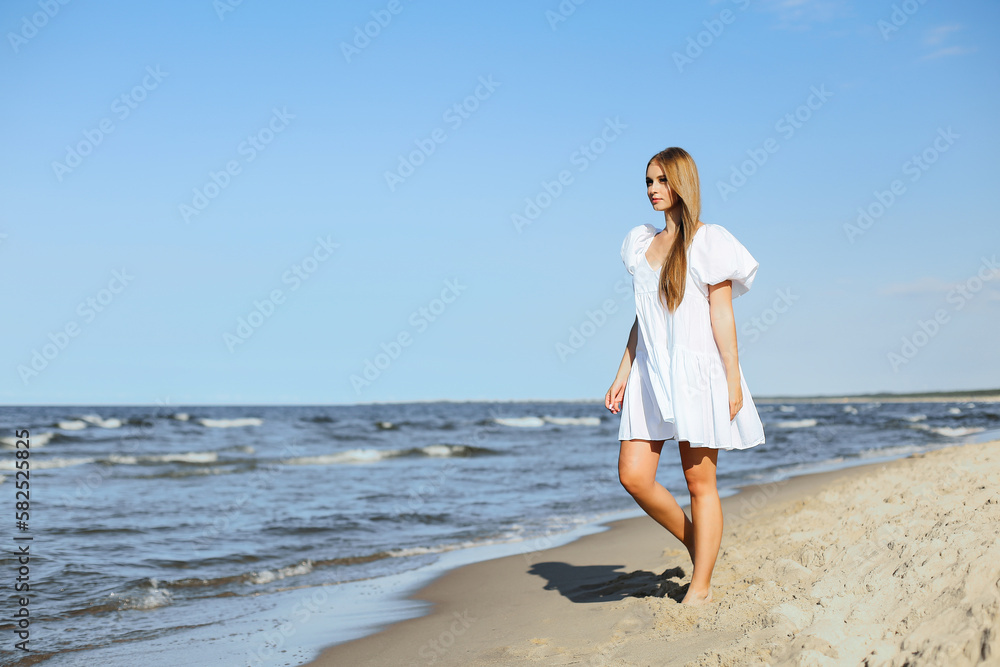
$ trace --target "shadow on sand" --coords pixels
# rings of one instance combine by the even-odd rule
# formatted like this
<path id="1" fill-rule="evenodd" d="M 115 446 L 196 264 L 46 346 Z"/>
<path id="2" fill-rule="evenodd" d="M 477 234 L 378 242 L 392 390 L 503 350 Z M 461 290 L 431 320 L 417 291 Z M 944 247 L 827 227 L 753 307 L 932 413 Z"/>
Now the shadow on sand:
<path id="1" fill-rule="evenodd" d="M 533 565 L 529 572 L 547 580 L 545 590 L 556 590 L 571 601 L 581 603 L 616 601 L 629 597 L 668 597 L 678 602 L 682 600 L 690 584 L 679 583 L 686 575 L 681 567 L 670 568 L 659 574 L 643 570 L 616 574 L 621 565 L 574 566 L 561 562 L 541 562 Z"/>

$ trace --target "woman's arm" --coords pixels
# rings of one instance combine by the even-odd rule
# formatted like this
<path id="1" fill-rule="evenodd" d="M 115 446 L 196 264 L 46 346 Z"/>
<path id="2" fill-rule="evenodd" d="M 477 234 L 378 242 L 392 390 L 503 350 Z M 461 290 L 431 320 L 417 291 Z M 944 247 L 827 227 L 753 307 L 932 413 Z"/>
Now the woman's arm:
<path id="1" fill-rule="evenodd" d="M 740 378 L 735 321 L 732 306 L 732 282 L 728 280 L 708 287 L 711 324 L 714 338 L 720 353 L 726 373 L 730 407 L 730 420 L 734 419 L 736 415 L 742 407 L 743 401 Z"/>
<path id="2" fill-rule="evenodd" d="M 638 318 L 636 315 L 629 337 L 624 354 L 614 381 L 606 396 L 606 407 L 616 414 L 620 409 L 626 383 L 634 360 L 638 334 Z"/>
<path id="3" fill-rule="evenodd" d="M 637 344 L 638 328 L 638 318 L 637 315 L 630 332 L 629 337 L 623 357 L 618 370 L 617 377 L 627 377 L 629 373 L 635 357 L 635 352 Z"/>

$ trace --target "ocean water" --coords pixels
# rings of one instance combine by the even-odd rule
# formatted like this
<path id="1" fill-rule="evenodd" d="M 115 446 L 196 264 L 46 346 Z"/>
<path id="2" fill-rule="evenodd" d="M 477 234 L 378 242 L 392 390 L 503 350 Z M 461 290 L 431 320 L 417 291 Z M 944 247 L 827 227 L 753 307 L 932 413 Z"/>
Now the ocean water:
<path id="1" fill-rule="evenodd" d="M 482 545 L 514 545 L 556 537 L 625 513 L 643 514 L 617 481 L 618 418 L 598 403 L 478 403 L 440 402 L 346 406 L 9 407 L 0 411 L 0 493 L 8 507 L 1 575 L 12 582 L 18 568 L 11 536 L 30 536 L 30 655 L 16 650 L 10 613 L 19 607 L 8 585 L 1 626 L 0 661 L 5 665 L 302 664 L 327 644 L 347 638 L 337 621 L 348 616 L 347 593 L 374 583 L 429 570 L 450 553 L 472 553 Z M 989 436 L 1000 427 L 1000 402 L 769 403 L 758 402 L 768 442 L 747 451 L 719 453 L 720 489 L 900 456 Z M 15 430 L 30 431 L 30 531 L 14 531 Z M 676 446 L 666 443 L 657 477 L 683 503 L 687 501 Z M 358 614 L 387 622 L 390 609 L 375 595 Z M 298 635 L 273 620 L 294 614 L 302 621 Z"/>

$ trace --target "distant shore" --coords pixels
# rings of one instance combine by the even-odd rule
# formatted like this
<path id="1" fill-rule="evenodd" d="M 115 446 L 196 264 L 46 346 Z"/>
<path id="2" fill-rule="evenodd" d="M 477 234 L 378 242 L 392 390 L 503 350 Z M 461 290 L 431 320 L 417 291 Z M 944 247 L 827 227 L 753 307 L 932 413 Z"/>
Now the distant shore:
<path id="1" fill-rule="evenodd" d="M 899 394 L 890 393 L 836 396 L 796 396 L 792 397 L 754 396 L 755 403 L 763 404 L 786 403 L 842 403 L 865 402 L 895 402 L 904 403 L 927 402 L 954 402 L 958 401 L 979 402 L 1000 402 L 1000 389 L 991 390 L 952 392 L 938 392 Z"/>

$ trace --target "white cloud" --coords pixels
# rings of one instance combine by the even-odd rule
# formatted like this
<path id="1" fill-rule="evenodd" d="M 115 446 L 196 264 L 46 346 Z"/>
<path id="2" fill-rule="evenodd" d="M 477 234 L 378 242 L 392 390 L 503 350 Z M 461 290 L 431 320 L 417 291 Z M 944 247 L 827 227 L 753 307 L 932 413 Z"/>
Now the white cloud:
<path id="1" fill-rule="evenodd" d="M 921 60 L 925 60 L 949 56 L 962 55 L 974 52 L 975 49 L 966 47 L 956 46 L 952 46 L 939 49 L 921 57 Z"/>
<path id="2" fill-rule="evenodd" d="M 962 285 L 967 285 L 968 281 L 948 282 L 935 277 L 928 276 L 907 282 L 887 284 L 878 289 L 878 294 L 884 296 L 929 296 L 949 293 Z M 995 300 L 1000 294 L 1000 286 L 996 281 L 1000 280 L 1000 271 L 996 270 L 986 274 L 987 278 L 983 281 L 982 274 L 978 274 L 988 300 Z"/>
<path id="3" fill-rule="evenodd" d="M 951 24 L 938 26 L 929 30 L 924 39 L 924 43 L 932 46 L 940 44 L 950 33 L 957 31 L 962 27 L 958 24 Z"/>
<path id="4" fill-rule="evenodd" d="M 926 46 L 933 47 L 939 47 L 921 57 L 920 60 L 927 60 L 951 56 L 963 55 L 975 51 L 973 48 L 957 45 L 947 46 L 941 46 L 953 34 L 961 30 L 962 26 L 959 24 L 946 24 L 929 29 L 924 36 L 923 42 Z"/>
<path id="5" fill-rule="evenodd" d="M 775 14 L 780 22 L 774 27 L 784 29 L 801 30 L 810 28 L 814 23 L 824 23 L 845 15 L 849 14 L 849 2 L 845 0 L 760 0 L 758 6 L 765 11 Z"/>

